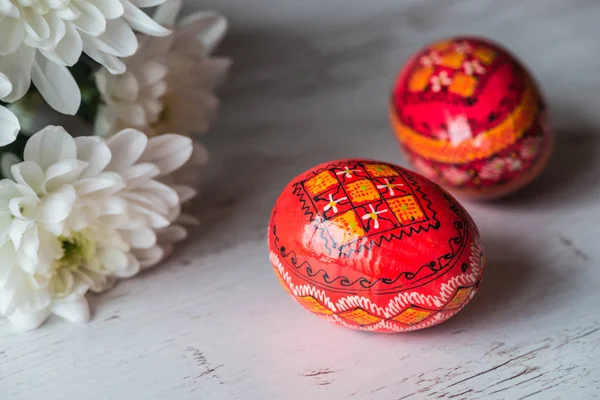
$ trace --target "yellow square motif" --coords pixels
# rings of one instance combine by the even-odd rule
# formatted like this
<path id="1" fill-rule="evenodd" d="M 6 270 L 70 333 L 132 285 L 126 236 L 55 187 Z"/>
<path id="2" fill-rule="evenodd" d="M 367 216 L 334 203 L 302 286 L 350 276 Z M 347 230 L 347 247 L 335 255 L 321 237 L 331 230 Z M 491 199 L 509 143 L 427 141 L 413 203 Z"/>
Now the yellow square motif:
<path id="1" fill-rule="evenodd" d="M 453 93 L 460 95 L 464 97 L 468 97 L 473 94 L 477 83 L 477 79 L 471 76 L 460 73 L 453 74 L 452 82 L 449 87 L 448 90 Z"/>
<path id="2" fill-rule="evenodd" d="M 476 58 L 482 63 L 486 65 L 488 65 L 492 63 L 495 57 L 495 52 L 492 50 L 486 47 L 479 47 L 474 51 L 473 56 Z"/>
<path id="3" fill-rule="evenodd" d="M 462 53 L 456 52 L 451 52 L 446 54 L 441 57 L 440 64 L 446 67 L 457 69 L 461 68 L 463 62 L 466 56 Z"/>
<path id="4" fill-rule="evenodd" d="M 310 311 L 317 314 L 331 315 L 333 312 L 319 303 L 316 299 L 311 296 L 305 296 L 303 297 L 298 297 L 297 299 L 300 304 Z"/>
<path id="5" fill-rule="evenodd" d="M 425 216 L 420 207 L 412 195 L 407 196 L 399 197 L 396 198 L 388 199 L 387 202 L 391 209 L 394 214 L 400 223 L 406 224 L 421 219 Z"/>
<path id="6" fill-rule="evenodd" d="M 460 307 L 467 299 L 470 295 L 473 289 L 473 287 L 468 287 L 470 288 L 461 288 L 457 291 L 455 295 L 446 306 L 445 309 L 455 309 Z"/>
<path id="7" fill-rule="evenodd" d="M 412 308 L 408 308 L 393 318 L 391 319 L 402 324 L 407 325 L 413 325 L 418 323 L 422 321 L 431 315 L 432 311 L 422 309 Z"/>
<path id="8" fill-rule="evenodd" d="M 327 222 L 329 234 L 331 234 L 335 241 L 341 244 L 345 244 L 365 235 L 365 233 L 353 209 L 346 212 L 335 217 Z"/>
<path id="9" fill-rule="evenodd" d="M 380 199 L 380 195 L 377 189 L 369 179 L 363 179 L 365 180 L 356 181 L 348 184 L 344 187 L 352 203 L 361 203 L 367 201 L 372 201 Z"/>
<path id="10" fill-rule="evenodd" d="M 335 177 L 330 171 L 323 171 L 307 181 L 304 186 L 309 193 L 314 196 L 319 194 L 339 184 L 338 180 Z"/>
<path id="11" fill-rule="evenodd" d="M 398 176 L 398 173 L 393 168 L 388 165 L 373 164 L 371 165 L 365 165 L 366 170 L 371 176 L 376 177 L 381 177 Z"/>
<path id="12" fill-rule="evenodd" d="M 357 323 L 361 325 L 367 325 L 374 324 L 382 319 L 369 313 L 364 310 L 358 308 L 353 310 L 343 312 L 338 314 L 339 316 Z"/>
<path id="13" fill-rule="evenodd" d="M 419 92 L 424 90 L 427 86 L 434 71 L 434 69 L 430 67 L 426 68 L 419 68 L 411 74 L 409 81 L 409 90 L 415 92 Z"/>

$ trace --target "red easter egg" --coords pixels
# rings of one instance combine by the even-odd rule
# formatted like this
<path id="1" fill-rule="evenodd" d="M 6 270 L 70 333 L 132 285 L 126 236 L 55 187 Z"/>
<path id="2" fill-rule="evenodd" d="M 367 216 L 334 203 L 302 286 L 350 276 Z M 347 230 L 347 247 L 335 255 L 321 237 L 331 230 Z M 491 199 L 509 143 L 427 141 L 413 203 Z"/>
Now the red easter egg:
<path id="1" fill-rule="evenodd" d="M 289 183 L 277 200 L 270 219 L 268 238 L 270 257 L 276 275 L 287 292 L 306 309 L 332 322 L 354 329 L 381 332 L 400 332 L 430 327 L 446 320 L 462 309 L 476 293 L 483 271 L 483 254 L 478 230 L 468 213 L 454 198 L 438 185 L 419 175 L 396 165 L 372 160 L 349 159 L 321 164 L 300 175 Z"/>
<path id="2" fill-rule="evenodd" d="M 396 136 L 413 166 L 424 175 L 459 195 L 477 198 L 491 198 L 506 195 L 526 185 L 539 175 L 547 163 L 553 147 L 553 135 L 547 121 L 547 114 L 542 97 L 532 77 L 518 60 L 498 45 L 486 40 L 472 37 L 462 37 L 436 42 L 417 52 L 402 69 L 393 89 L 390 114 Z"/>

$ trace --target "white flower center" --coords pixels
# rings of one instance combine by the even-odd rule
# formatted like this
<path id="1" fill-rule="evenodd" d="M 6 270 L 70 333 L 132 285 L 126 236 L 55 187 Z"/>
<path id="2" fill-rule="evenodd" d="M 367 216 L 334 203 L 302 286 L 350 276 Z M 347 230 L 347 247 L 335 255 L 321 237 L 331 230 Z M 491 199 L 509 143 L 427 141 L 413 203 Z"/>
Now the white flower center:
<path id="1" fill-rule="evenodd" d="M 58 269 L 64 268 L 73 271 L 89 263 L 94 257 L 96 253 L 96 243 L 91 233 L 87 229 L 73 233 L 70 237 L 59 237 L 63 252 L 63 256 L 55 262 L 55 268 Z"/>
<path id="2" fill-rule="evenodd" d="M 68 237 L 62 236 L 58 238 L 63 251 L 63 256 L 54 263 L 50 283 L 53 294 L 56 298 L 62 298 L 71 294 L 74 288 L 75 280 L 74 273 L 84 267 L 94 259 L 96 252 L 96 243 L 91 233 L 87 230 L 83 230 L 74 233 Z"/>

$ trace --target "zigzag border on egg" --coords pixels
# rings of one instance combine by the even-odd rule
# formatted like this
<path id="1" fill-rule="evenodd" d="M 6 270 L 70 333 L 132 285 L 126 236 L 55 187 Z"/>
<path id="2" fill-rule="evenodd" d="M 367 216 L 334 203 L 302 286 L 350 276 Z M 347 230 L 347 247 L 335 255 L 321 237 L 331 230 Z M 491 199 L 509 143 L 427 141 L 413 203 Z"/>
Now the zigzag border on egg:
<path id="1" fill-rule="evenodd" d="M 373 303 L 369 298 L 358 295 L 343 296 L 337 301 L 332 301 L 325 291 L 308 284 L 294 284 L 282 261 L 275 252 L 270 251 L 270 260 L 273 267 L 279 275 L 283 283 L 296 300 L 300 297 L 311 296 L 330 311 L 331 315 L 322 315 L 325 319 L 353 329 L 368 331 L 376 331 L 381 330 L 395 332 L 412 331 L 435 325 L 451 317 L 466 305 L 469 301 L 464 301 L 460 307 L 453 309 L 444 309 L 459 289 L 469 287 L 473 288 L 469 295 L 469 300 L 475 295 L 483 270 L 483 249 L 480 239 L 475 239 L 471 244 L 471 253 L 469 257 L 469 270 L 449 279 L 441 285 L 441 289 L 437 295 L 426 295 L 413 291 L 401 292 L 391 299 L 385 307 L 381 307 Z M 422 321 L 412 326 L 402 326 L 391 320 L 410 307 L 420 307 L 437 311 Z M 337 314 L 357 308 L 361 309 L 380 319 L 377 323 L 364 326 L 350 324 Z"/>

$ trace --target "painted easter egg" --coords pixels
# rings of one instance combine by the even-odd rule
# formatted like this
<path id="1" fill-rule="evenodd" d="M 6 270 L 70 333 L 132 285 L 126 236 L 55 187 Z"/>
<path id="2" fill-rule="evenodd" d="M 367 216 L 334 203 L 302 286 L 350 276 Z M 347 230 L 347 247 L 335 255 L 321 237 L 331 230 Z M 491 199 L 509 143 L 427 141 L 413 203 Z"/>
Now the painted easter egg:
<path id="1" fill-rule="evenodd" d="M 393 89 L 390 107 L 390 114 L 395 134 L 410 162 L 419 172 L 457 194 L 475 198 L 491 198 L 503 196 L 522 188 L 539 175 L 547 163 L 553 146 L 553 135 L 549 127 L 543 99 L 532 77 L 518 60 L 501 47 L 487 40 L 469 37 L 441 40 L 417 52 L 402 69 Z"/>
<path id="2" fill-rule="evenodd" d="M 301 305 L 313 313 L 330 321 L 353 329 L 381 332 L 400 332 L 430 327 L 446 320 L 462 309 L 476 293 L 483 271 L 483 254 L 478 230 L 469 214 L 450 194 L 426 178 L 396 165 L 372 160 L 349 159 L 322 164 L 303 173 L 289 183 L 277 200 L 270 219 L 268 241 L 271 264 L 284 289 Z"/>

